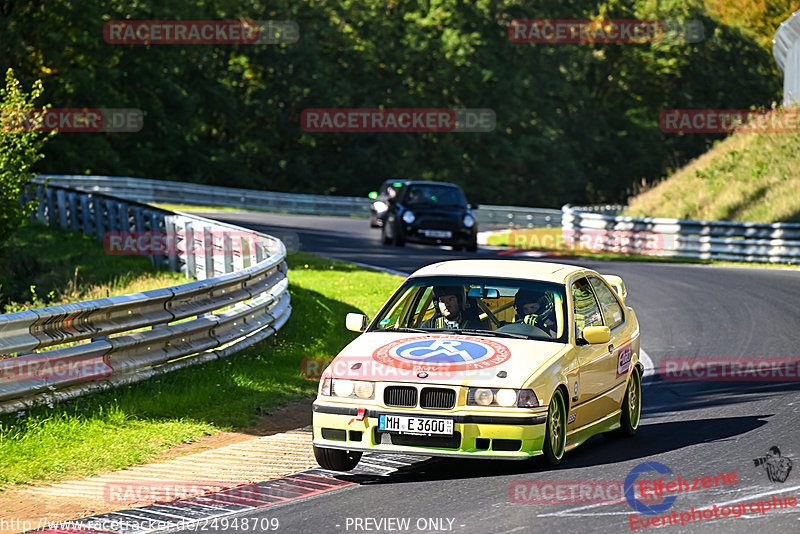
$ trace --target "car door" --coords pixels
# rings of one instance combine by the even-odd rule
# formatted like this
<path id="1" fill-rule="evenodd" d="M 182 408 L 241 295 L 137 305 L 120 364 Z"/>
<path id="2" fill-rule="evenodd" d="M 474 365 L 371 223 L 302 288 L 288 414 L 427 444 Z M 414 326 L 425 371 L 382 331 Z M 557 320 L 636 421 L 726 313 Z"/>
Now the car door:
<path id="1" fill-rule="evenodd" d="M 614 363 L 614 369 L 609 371 L 607 382 L 614 387 L 608 395 L 608 399 L 611 404 L 610 409 L 615 410 L 620 406 L 624 395 L 626 381 L 632 358 L 632 346 L 629 329 L 627 326 L 624 308 L 618 300 L 613 290 L 602 280 L 595 276 L 589 276 L 589 280 L 600 307 L 604 325 L 610 327 L 611 337 L 610 344 L 611 358 Z"/>
<path id="2" fill-rule="evenodd" d="M 613 355 L 612 343 L 588 344 L 582 341 L 582 329 L 589 326 L 604 326 L 604 321 L 600 306 L 591 285 L 587 277 L 581 277 L 571 284 L 574 335 L 576 340 L 576 350 L 579 367 L 577 375 L 577 381 L 572 384 L 570 418 L 572 423 L 567 425 L 569 430 L 579 428 L 602 418 L 616 409 L 607 395 L 615 388 L 616 376 L 616 360 Z"/>

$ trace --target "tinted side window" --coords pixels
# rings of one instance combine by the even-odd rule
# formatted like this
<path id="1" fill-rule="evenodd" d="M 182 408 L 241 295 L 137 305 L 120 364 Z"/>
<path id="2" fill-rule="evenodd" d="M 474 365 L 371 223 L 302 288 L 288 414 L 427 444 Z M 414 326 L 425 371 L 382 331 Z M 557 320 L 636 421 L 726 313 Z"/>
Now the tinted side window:
<path id="1" fill-rule="evenodd" d="M 573 303 L 575 314 L 575 333 L 576 339 L 580 336 L 582 329 L 589 326 L 603 326 L 603 321 L 597 301 L 586 278 L 582 278 L 572 284 Z"/>
<path id="2" fill-rule="evenodd" d="M 590 281 L 599 302 L 606 325 L 612 328 L 623 322 L 624 318 L 622 309 L 612 292 L 602 281 L 595 277 L 591 277 Z"/>

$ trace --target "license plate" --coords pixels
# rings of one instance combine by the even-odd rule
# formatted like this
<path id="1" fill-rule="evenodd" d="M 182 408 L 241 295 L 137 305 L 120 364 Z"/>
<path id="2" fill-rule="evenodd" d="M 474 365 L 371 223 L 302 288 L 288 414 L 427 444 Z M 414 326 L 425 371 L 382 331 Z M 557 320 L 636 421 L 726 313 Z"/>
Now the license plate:
<path id="1" fill-rule="evenodd" d="M 452 238 L 452 231 L 436 230 L 424 230 L 424 229 L 420 231 L 427 237 L 434 238 Z"/>
<path id="2" fill-rule="evenodd" d="M 408 434 L 429 435 L 440 435 L 453 436 L 453 419 L 438 419 L 423 417 L 400 416 L 381 414 L 379 417 L 379 423 L 378 427 L 380 431 L 393 432 Z"/>

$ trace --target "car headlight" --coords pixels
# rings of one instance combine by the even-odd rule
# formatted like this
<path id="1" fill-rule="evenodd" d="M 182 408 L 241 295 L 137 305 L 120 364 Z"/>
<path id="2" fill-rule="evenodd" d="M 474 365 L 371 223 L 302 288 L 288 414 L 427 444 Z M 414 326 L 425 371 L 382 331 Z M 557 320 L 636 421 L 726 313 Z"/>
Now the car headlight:
<path id="1" fill-rule="evenodd" d="M 511 407 L 515 405 L 517 401 L 517 391 L 510 389 L 499 389 L 495 395 L 495 401 L 501 406 L 507 407 Z"/>
<path id="2" fill-rule="evenodd" d="M 348 397 L 353 394 L 354 388 L 354 382 L 350 380 L 333 379 L 332 388 L 333 394 L 340 397 Z"/>
<path id="3" fill-rule="evenodd" d="M 463 221 L 463 225 L 468 228 L 471 228 L 475 223 L 475 218 L 468 214 L 464 216 Z"/>
<path id="4" fill-rule="evenodd" d="M 326 377 L 321 380 L 318 395 L 331 396 L 331 379 Z"/>
<path id="5" fill-rule="evenodd" d="M 355 396 L 361 399 L 371 399 L 374 394 L 374 385 L 372 382 L 360 381 L 355 383 L 354 390 Z"/>
<path id="6" fill-rule="evenodd" d="M 482 388 L 475 389 L 473 398 L 475 403 L 479 405 L 487 406 L 491 404 L 494 398 L 494 395 L 491 389 Z"/>
<path id="7" fill-rule="evenodd" d="M 517 403 L 517 407 L 538 407 L 539 405 L 538 400 L 533 390 L 528 389 L 524 389 L 519 391 Z"/>
<path id="8" fill-rule="evenodd" d="M 372 206 L 376 213 L 380 214 L 385 212 L 389 209 L 386 203 L 380 201 L 376 201 Z"/>
<path id="9" fill-rule="evenodd" d="M 412 224 L 413 223 L 415 219 L 415 215 L 410 211 L 406 211 L 403 215 L 402 217 L 403 221 L 407 223 L 408 224 Z"/>
<path id="10" fill-rule="evenodd" d="M 519 389 L 499 388 L 495 389 L 485 388 L 469 388 L 467 400 L 467 405 L 480 406 L 493 406 L 530 408 L 539 406 L 538 400 L 533 390 L 527 389 L 517 390 Z"/>
<path id="11" fill-rule="evenodd" d="M 332 379 L 330 388 L 334 396 L 348 398 L 357 398 L 365 400 L 374 398 L 375 387 L 373 382 L 365 381 L 358 381 L 338 379 Z"/>

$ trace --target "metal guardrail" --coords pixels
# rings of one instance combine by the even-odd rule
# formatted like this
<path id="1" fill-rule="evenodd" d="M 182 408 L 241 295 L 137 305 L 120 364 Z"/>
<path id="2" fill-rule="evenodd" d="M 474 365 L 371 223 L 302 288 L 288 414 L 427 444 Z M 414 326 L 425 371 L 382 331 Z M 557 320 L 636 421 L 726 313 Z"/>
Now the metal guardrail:
<path id="1" fill-rule="evenodd" d="M 580 240 L 584 235 L 593 249 L 612 252 L 623 251 L 620 247 L 627 247 L 628 251 L 664 257 L 679 257 L 754 262 L 797 263 L 800 259 L 800 224 L 699 221 L 661 218 L 638 218 L 606 215 L 587 212 L 567 205 L 562 208 L 562 230 L 574 240 Z"/>
<path id="2" fill-rule="evenodd" d="M 0 360 L 0 413 L 23 410 L 32 405 L 70 398 L 92 391 L 141 380 L 166 371 L 228 355 L 268 337 L 282 327 L 291 314 L 284 243 L 274 237 L 184 213 L 166 211 L 104 195 L 51 186 L 37 188 L 42 199 L 36 215 L 40 220 L 93 235 L 102 242 L 107 232 L 138 232 L 171 233 L 177 238 L 176 254 L 152 256 L 153 261 L 168 264 L 171 269 L 200 279 L 192 283 L 126 295 L 0 315 L 0 355 L 19 354 Z M 75 343 L 79 344 L 42 351 L 46 348 Z"/>
<path id="3" fill-rule="evenodd" d="M 45 179 L 52 185 L 77 189 L 88 192 L 113 193 L 116 197 L 144 203 L 161 203 L 225 207 L 296 213 L 369 216 L 369 206 L 373 201 L 367 198 L 282 193 L 195 184 L 184 182 L 118 177 L 69 175 L 42 175 L 33 180 L 38 183 L 44 183 Z"/>
<path id="4" fill-rule="evenodd" d="M 89 192 L 108 193 L 113 192 L 115 196 L 139 202 L 166 203 L 265 210 L 270 211 L 324 215 L 367 216 L 373 200 L 366 198 L 280 193 L 168 181 L 119 177 L 64 175 L 37 176 L 36 183 L 44 183 L 47 179 L 51 185 L 73 188 Z M 557 227 L 560 223 L 561 211 L 557 209 L 531 208 L 508 206 L 482 205 L 474 212 L 480 228 L 510 228 Z"/>
<path id="5" fill-rule="evenodd" d="M 784 97 L 783 106 L 788 106 L 800 104 L 800 11 L 796 11 L 786 20 L 782 22 L 775 34 L 773 41 L 773 54 L 777 65 L 784 74 Z"/>

